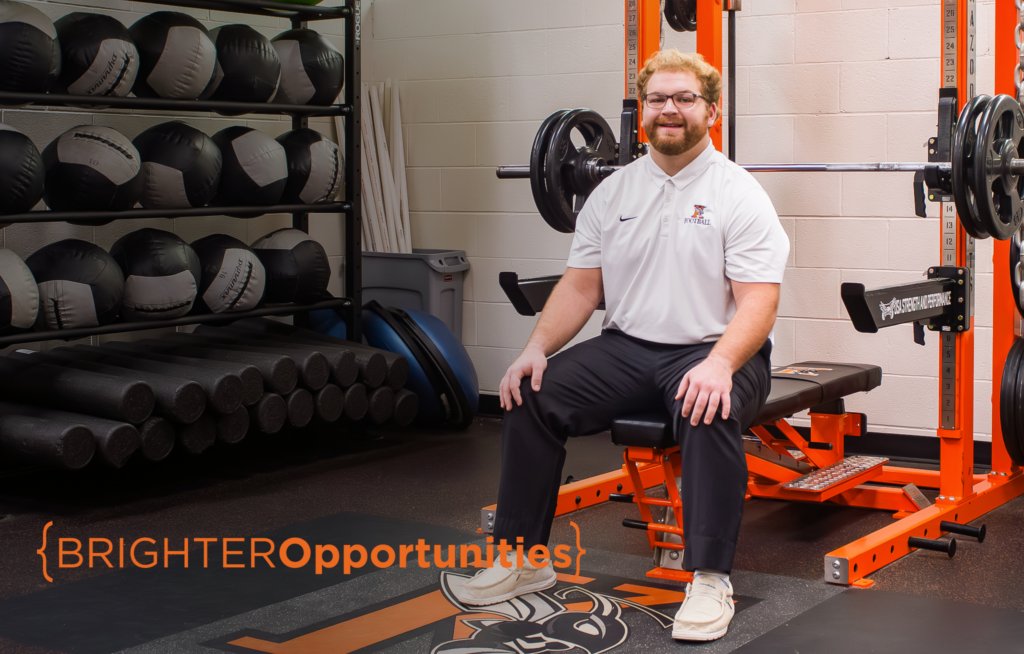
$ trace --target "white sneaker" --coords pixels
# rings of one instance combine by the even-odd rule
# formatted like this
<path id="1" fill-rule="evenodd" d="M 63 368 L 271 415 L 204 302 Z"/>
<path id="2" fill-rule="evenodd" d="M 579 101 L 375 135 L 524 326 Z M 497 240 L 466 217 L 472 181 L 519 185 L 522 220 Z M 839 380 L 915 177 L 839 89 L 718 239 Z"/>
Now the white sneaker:
<path id="1" fill-rule="evenodd" d="M 735 611 L 732 599 L 733 593 L 731 583 L 717 576 L 698 573 L 686 588 L 686 597 L 675 617 L 672 634 L 673 639 L 697 641 L 708 641 L 718 639 L 725 635 Z"/>
<path id="2" fill-rule="evenodd" d="M 464 604 L 474 606 L 484 606 L 507 601 L 518 596 L 551 588 L 556 584 L 557 578 L 551 563 L 542 568 L 535 568 L 528 560 L 524 560 L 524 566 L 505 568 L 496 560 L 493 567 L 481 570 L 457 590 L 453 589 L 457 599 Z M 514 564 L 515 558 L 514 551 L 509 558 Z"/>

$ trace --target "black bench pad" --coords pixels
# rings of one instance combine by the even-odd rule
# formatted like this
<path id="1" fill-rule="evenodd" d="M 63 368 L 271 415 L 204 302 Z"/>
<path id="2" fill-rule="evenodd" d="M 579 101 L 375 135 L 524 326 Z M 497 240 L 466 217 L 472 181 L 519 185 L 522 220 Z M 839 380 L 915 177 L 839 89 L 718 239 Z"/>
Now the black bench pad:
<path id="1" fill-rule="evenodd" d="M 882 376 L 881 368 L 873 365 L 809 361 L 773 368 L 771 391 L 754 424 L 771 423 L 795 413 L 835 401 L 853 393 L 868 391 L 880 385 Z M 677 445 L 672 430 L 671 419 L 667 410 L 627 415 L 614 420 L 611 429 L 612 439 L 615 444 L 625 446 L 648 447 L 663 449 Z"/>

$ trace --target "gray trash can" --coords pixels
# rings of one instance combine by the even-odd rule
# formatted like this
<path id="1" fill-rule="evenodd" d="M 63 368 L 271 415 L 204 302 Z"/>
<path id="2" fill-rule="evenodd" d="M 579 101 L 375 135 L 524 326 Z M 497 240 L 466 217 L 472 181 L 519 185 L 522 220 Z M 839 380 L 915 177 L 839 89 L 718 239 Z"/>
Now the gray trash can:
<path id="1" fill-rule="evenodd" d="M 412 254 L 368 252 L 362 252 L 363 303 L 375 300 L 384 306 L 422 310 L 442 320 L 458 339 L 462 340 L 462 325 L 463 281 L 464 273 L 470 266 L 463 250 L 414 249 Z"/>

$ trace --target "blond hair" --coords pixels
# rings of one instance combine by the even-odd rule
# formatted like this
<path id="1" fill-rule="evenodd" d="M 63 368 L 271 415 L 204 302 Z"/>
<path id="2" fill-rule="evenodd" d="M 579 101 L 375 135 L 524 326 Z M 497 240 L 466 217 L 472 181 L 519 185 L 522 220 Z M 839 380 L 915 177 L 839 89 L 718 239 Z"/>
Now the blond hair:
<path id="1" fill-rule="evenodd" d="M 657 72 L 690 72 L 694 74 L 701 85 L 703 95 L 709 104 L 719 104 L 722 86 L 721 73 L 707 62 L 700 53 L 684 53 L 674 48 L 665 50 L 660 50 L 650 57 L 640 71 L 638 77 L 638 96 L 641 100 L 645 97 L 647 85 L 652 75 Z"/>

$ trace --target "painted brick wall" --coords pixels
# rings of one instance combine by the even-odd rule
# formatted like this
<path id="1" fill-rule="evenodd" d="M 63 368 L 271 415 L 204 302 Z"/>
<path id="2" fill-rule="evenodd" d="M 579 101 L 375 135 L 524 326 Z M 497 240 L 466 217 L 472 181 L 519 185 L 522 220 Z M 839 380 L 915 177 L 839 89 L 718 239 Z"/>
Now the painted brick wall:
<path id="1" fill-rule="evenodd" d="M 603 114 L 616 131 L 622 90 L 623 1 L 619 0 L 553 0 L 510 3 L 493 0 L 374 0 L 364 48 L 367 78 L 400 80 L 414 246 L 465 249 L 473 265 L 465 284 L 464 341 L 476 365 L 484 392 L 494 392 L 505 370 L 523 347 L 536 320 L 517 315 L 497 285 L 497 273 L 510 269 L 527 276 L 562 273 L 572 238 L 547 228 L 536 212 L 527 181 L 500 181 L 494 177 L 494 165 L 527 162 L 534 134 L 542 119 L 558 108 L 586 106 Z M 940 12 L 937 0 L 755 0 L 744 3 L 737 27 L 737 153 L 740 163 L 843 161 L 926 161 L 926 139 L 934 135 L 939 76 Z M 849 323 L 838 295 L 841 281 L 859 281 L 871 286 L 916 280 L 939 256 L 937 210 L 931 205 L 928 219 L 914 216 L 910 174 L 759 174 L 793 243 L 776 330 L 775 363 L 814 359 L 878 363 L 886 373 L 880 390 L 850 399 L 848 408 L 868 413 L 872 429 L 933 435 L 936 425 L 938 351 L 933 337 L 925 348 L 914 344 L 910 326 L 888 329 L 876 335 L 857 334 Z M 984 439 L 990 431 L 991 241 L 978 243 L 976 432 Z M 992 93 L 994 2 L 978 2 L 978 84 L 980 92 Z M 695 36 L 665 30 L 664 45 L 693 51 Z M 576 340 L 596 335 L 603 316 L 596 314 Z"/>
<path id="2" fill-rule="evenodd" d="M 211 135 L 228 126 L 236 124 L 248 125 L 274 137 L 290 130 L 290 119 L 284 117 L 251 115 L 231 118 L 211 113 L 173 113 L 153 111 L 106 110 L 97 112 L 71 108 L 29 108 L 5 109 L 0 112 L 0 120 L 28 134 L 40 150 L 63 132 L 78 125 L 93 124 L 113 127 L 131 139 L 149 127 L 174 119 L 179 119 Z M 27 224 L 13 225 L 2 230 L 3 246 L 25 258 L 44 245 L 61 239 L 72 238 L 87 240 L 107 249 L 123 234 L 145 227 L 159 228 L 174 232 L 189 242 L 211 233 L 225 233 L 250 243 L 266 233 L 291 224 L 290 216 L 268 215 L 253 219 L 217 217 L 117 221 L 101 227 L 86 227 L 60 223 Z M 120 0 L 68 0 L 64 2 L 25 2 L 39 9 L 53 20 L 76 11 L 108 14 L 129 26 L 146 14 L 164 10 L 180 11 L 196 17 L 209 29 L 232 23 L 248 23 L 270 39 L 290 27 L 287 20 L 194 9 L 187 9 Z M 310 215 L 310 233 L 323 244 L 331 260 L 332 270 L 331 292 L 341 294 L 340 275 L 342 270 L 343 234 L 340 215 Z M 322 21 L 310 26 L 326 36 L 344 52 L 344 21 Z M 309 125 L 331 138 L 338 140 L 332 118 L 313 118 Z M 50 348 L 63 342 L 18 346 Z M 132 334 L 98 338 L 133 338 Z M 138 332 L 134 338 L 149 336 L 152 332 Z M 326 0 L 325 5 L 342 4 L 336 0 Z"/>

